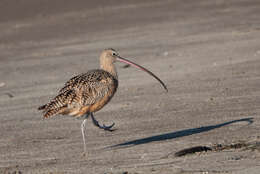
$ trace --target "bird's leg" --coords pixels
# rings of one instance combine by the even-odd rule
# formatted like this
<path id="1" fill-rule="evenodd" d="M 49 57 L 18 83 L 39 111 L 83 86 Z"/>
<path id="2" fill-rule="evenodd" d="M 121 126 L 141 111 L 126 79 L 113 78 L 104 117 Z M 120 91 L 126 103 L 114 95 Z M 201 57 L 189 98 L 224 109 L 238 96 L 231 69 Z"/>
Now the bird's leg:
<path id="1" fill-rule="evenodd" d="M 115 131 L 111 129 L 115 124 L 116 123 L 111 124 L 110 126 L 106 126 L 104 123 L 103 126 L 100 125 L 98 121 L 94 118 L 93 113 L 90 113 L 92 120 L 93 124 L 98 127 L 107 131 Z"/>
<path id="2" fill-rule="evenodd" d="M 84 147 L 84 156 L 85 156 L 87 152 L 86 149 L 86 123 L 87 119 L 85 118 L 82 123 L 81 126 L 82 135 L 83 139 Z"/>

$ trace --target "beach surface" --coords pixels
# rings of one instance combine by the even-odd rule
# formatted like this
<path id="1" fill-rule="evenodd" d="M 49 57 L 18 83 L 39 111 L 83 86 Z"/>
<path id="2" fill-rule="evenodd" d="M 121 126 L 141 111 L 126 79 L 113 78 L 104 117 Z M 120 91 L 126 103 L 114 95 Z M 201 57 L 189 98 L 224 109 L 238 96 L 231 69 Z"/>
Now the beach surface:
<path id="1" fill-rule="evenodd" d="M 62 0 L 1 0 L 0 5 L 0 150 L 0 173 L 9 174 L 45 173 L 52 174 L 154 174 L 158 173 L 169 174 L 259 174 L 260 168 L 260 21 L 260 0 L 167 0 L 163 1 L 147 0 L 142 1 L 134 0 L 121 1 L 111 0 L 90 1 L 80 0 L 76 1 Z M 99 67 L 99 58 L 101 51 L 106 48 L 115 48 L 121 56 L 140 64 L 153 72 L 165 82 L 168 88 L 168 94 L 157 81 L 145 73 L 132 67 L 126 67 L 121 63 L 116 63 L 119 79 L 119 88 L 112 100 L 101 110 L 94 115 L 100 123 L 108 125 L 114 122 L 116 131 L 111 132 L 104 131 L 95 127 L 89 118 L 87 125 L 87 156 L 83 156 L 83 143 L 80 128 L 82 120 L 67 116 L 57 116 L 47 119 L 42 119 L 42 113 L 37 110 L 39 106 L 46 103 L 54 97 L 67 80 L 76 75 Z M 175 153 L 194 146 L 213 147 L 227 147 L 209 151 L 203 150 L 177 157 Z"/>

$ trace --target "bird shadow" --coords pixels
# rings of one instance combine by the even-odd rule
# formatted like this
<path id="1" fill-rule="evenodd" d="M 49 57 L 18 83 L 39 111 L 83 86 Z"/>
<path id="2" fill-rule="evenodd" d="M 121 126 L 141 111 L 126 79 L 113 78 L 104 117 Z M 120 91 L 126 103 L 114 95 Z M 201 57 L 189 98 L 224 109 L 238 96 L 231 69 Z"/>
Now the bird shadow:
<path id="1" fill-rule="evenodd" d="M 218 128 L 235 123 L 240 122 L 248 122 L 248 125 L 252 124 L 254 122 L 252 117 L 250 118 L 245 118 L 231 121 L 222 123 L 220 124 L 212 125 L 196 128 L 194 128 L 182 130 L 175 132 L 166 133 L 158 135 L 148 137 L 129 141 L 111 146 L 107 147 L 108 148 L 124 148 L 131 147 L 137 145 L 145 144 L 150 143 L 156 141 L 161 141 L 178 138 L 191 135 L 209 131 L 214 129 Z"/>

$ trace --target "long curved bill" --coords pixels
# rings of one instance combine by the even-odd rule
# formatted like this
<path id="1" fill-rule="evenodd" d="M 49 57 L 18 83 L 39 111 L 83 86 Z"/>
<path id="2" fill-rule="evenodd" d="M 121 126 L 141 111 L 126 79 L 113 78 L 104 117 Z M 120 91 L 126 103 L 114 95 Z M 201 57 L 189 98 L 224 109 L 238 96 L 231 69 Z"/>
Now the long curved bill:
<path id="1" fill-rule="evenodd" d="M 162 80 L 157 77 L 157 76 L 147 69 L 137 64 L 126 59 L 119 56 L 117 56 L 117 60 L 124 63 L 131 65 L 142 70 L 146 72 L 152 76 L 161 83 L 161 84 L 166 91 L 167 93 L 168 91 L 167 86 L 164 84 Z"/>

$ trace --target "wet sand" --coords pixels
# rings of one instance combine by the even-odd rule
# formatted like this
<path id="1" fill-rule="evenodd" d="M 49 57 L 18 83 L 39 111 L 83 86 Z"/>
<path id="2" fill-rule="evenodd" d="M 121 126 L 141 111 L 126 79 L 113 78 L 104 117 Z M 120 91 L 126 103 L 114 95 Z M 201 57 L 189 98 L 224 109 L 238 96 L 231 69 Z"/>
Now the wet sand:
<path id="1" fill-rule="evenodd" d="M 141 174 L 146 173 L 182 173 L 186 174 L 221 173 L 257 174 L 260 170 L 260 158 L 259 147 L 232 149 L 217 151 L 201 152 L 180 157 L 174 155 L 177 151 L 195 146 L 213 146 L 217 144 L 230 144 L 240 142 L 259 142 L 260 120 L 260 2 L 256 0 L 212 0 L 184 1 L 180 0 L 166 1 L 128 1 L 118 2 L 114 0 L 94 2 L 78 1 L 38 0 L 36 4 L 35 0 L 2 0 L 0 4 L 0 162 L 0 173 L 69 173 L 94 173 L 120 174 L 124 172 Z M 115 49 L 122 55 L 150 69 L 167 84 L 169 92 L 165 93 L 161 85 L 148 75 L 131 67 L 125 69 L 122 63 L 117 63 L 119 78 L 119 90 L 107 106 L 94 115 L 102 123 L 108 124 L 115 122 L 116 132 L 106 132 L 94 127 L 89 119 L 87 130 L 88 134 L 87 143 L 88 153 L 87 157 L 82 157 L 83 147 L 80 126 L 82 120 L 66 116 L 58 116 L 43 120 L 41 113 L 37 111 L 37 107 L 47 102 L 53 97 L 66 81 L 75 75 L 99 67 L 99 56 L 102 50 L 111 47 Z"/>

